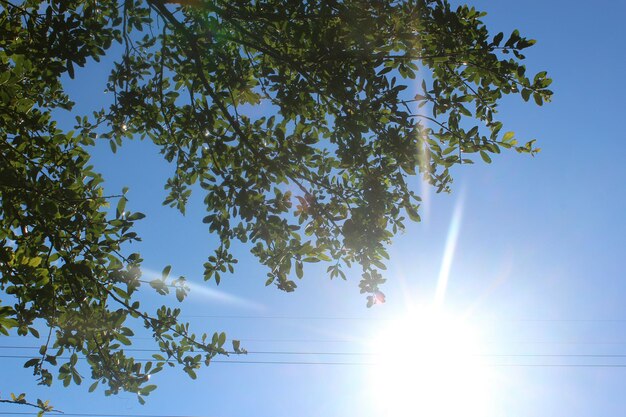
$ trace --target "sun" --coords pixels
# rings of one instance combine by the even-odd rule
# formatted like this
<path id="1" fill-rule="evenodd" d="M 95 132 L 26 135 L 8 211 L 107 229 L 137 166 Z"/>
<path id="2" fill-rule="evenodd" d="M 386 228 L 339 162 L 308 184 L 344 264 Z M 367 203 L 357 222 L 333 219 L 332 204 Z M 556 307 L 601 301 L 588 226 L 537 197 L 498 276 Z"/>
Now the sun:
<path id="1" fill-rule="evenodd" d="M 373 347 L 376 359 L 370 378 L 375 415 L 389 417 L 484 417 L 490 414 L 490 377 L 488 368 L 481 358 L 478 334 L 466 320 L 448 315 L 438 309 L 431 308 L 410 313 L 400 319 L 391 322 L 374 338 Z"/>

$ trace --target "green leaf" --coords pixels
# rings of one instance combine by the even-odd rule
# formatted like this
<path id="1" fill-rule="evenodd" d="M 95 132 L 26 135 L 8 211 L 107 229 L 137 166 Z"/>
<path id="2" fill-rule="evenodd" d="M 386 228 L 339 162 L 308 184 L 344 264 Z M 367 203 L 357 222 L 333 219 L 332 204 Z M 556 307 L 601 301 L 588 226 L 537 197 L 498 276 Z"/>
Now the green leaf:
<path id="1" fill-rule="evenodd" d="M 43 258 L 35 257 L 33 258 L 32 258 L 28 261 L 28 265 L 32 267 L 38 267 L 41 263 Z"/>
<path id="2" fill-rule="evenodd" d="M 420 222 L 421 218 L 416 208 L 411 204 L 405 204 L 404 207 L 406 211 L 407 214 L 412 221 L 416 222 Z"/>
<path id="3" fill-rule="evenodd" d="M 116 336 L 116 339 L 124 345 L 129 346 L 132 344 L 130 340 L 125 336 L 121 334 L 118 333 Z"/>
<path id="4" fill-rule="evenodd" d="M 72 374 L 72 378 L 74 382 L 76 385 L 80 385 L 82 381 L 82 379 L 78 373 L 77 372 L 73 372 Z"/>
<path id="5" fill-rule="evenodd" d="M 157 387 L 156 385 L 152 384 L 153 385 L 148 385 L 142 388 L 141 390 L 141 394 L 143 395 L 147 395 L 151 392 L 154 391 Z"/>
<path id="6" fill-rule="evenodd" d="M 32 367 L 36 365 L 39 361 L 39 359 L 35 358 L 29 360 L 24 364 L 24 368 Z"/>
<path id="7" fill-rule="evenodd" d="M 171 265 L 168 265 L 163 269 L 162 274 L 162 278 L 160 278 L 164 281 L 167 279 L 170 273 L 171 269 Z"/>
<path id="8" fill-rule="evenodd" d="M 493 43 L 495 45 L 499 45 L 503 39 L 504 35 L 504 33 L 503 32 L 499 32 L 498 34 L 494 36 Z"/>
<path id="9" fill-rule="evenodd" d="M 240 341 L 238 340 L 232 340 L 232 342 L 233 350 L 238 353 L 240 350 Z"/>
<path id="10" fill-rule="evenodd" d="M 509 142 L 514 136 L 515 135 L 514 132 L 510 131 L 504 134 L 502 140 L 504 142 Z"/>
<path id="11" fill-rule="evenodd" d="M 127 201 L 128 200 L 124 197 L 121 197 L 118 201 L 118 203 L 116 209 L 116 218 L 122 218 L 125 212 L 125 208 Z"/>
<path id="12" fill-rule="evenodd" d="M 547 76 L 547 72 L 545 71 L 541 71 L 536 74 L 534 78 L 533 83 L 538 83 L 539 81 Z"/>
<path id="13" fill-rule="evenodd" d="M 66 69 L 70 78 L 73 79 L 75 75 L 72 61 L 68 59 L 66 62 Z"/>
<path id="14" fill-rule="evenodd" d="M 144 218 L 146 217 L 145 214 L 139 212 L 135 212 L 127 217 L 128 220 L 133 221 L 139 220 Z"/>

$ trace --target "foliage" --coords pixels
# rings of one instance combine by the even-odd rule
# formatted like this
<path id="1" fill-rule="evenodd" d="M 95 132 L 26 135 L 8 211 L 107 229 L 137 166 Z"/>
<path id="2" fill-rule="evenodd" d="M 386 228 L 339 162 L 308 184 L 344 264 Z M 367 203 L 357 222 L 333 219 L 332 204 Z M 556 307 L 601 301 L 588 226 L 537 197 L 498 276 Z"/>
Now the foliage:
<path id="1" fill-rule="evenodd" d="M 379 288 L 390 239 L 404 228 L 405 217 L 418 222 L 419 197 L 410 188 L 410 177 L 421 175 L 439 191 L 449 191 L 452 166 L 472 163 L 476 156 L 487 162 L 503 148 L 535 154 L 533 141 L 520 145 L 512 132 L 502 133 L 502 123 L 495 118 L 499 100 L 506 94 L 517 94 L 540 105 L 552 97 L 545 71 L 528 77 L 521 51 L 535 43 L 516 32 L 491 36 L 480 19 L 485 15 L 465 5 L 454 9 L 444 0 L 369 1 L 205 0 L 169 5 L 161 0 L 62 0 L 12 2 L 0 0 L 0 129 L 3 139 L 0 145 L 0 286 L 13 305 L 0 305 L 0 331 L 6 335 L 13 326 L 21 336 L 48 328 L 39 356 L 26 362 L 42 384 L 51 385 L 53 366 L 65 385 L 82 382 L 76 359 L 86 357 L 94 384 L 107 383 L 107 394 L 125 390 L 147 395 L 153 388 L 148 377 L 166 364 L 179 363 L 189 375 L 217 354 L 226 354 L 224 334 L 196 337 L 177 317 L 180 310 L 163 307 L 152 314 L 141 309 L 136 292 L 141 284 L 141 255 L 127 252 L 127 243 L 139 240 L 132 227 L 144 214 L 127 212 L 125 195 L 104 195 L 101 176 L 89 165 L 89 148 L 97 141 L 108 141 L 113 151 L 131 138 L 149 139 L 174 167 L 164 203 L 183 212 L 193 188 L 204 190 L 208 230 L 221 242 L 205 264 L 205 279 L 219 282 L 238 262 L 229 251 L 232 241 L 246 242 L 267 272 L 266 282 L 286 291 L 293 291 L 306 263 L 327 261 L 329 277 L 345 277 L 345 268 L 357 263 L 362 269 L 361 292 L 368 294 L 368 306 L 385 299 Z M 106 86 L 114 101 L 88 115 L 76 114 L 75 130 L 60 130 L 53 115 L 76 111 L 62 84 L 63 77 L 87 79 L 77 68 L 106 56 L 117 57 Z M 132 343 L 131 317 L 148 327 L 162 352 L 152 363 L 140 364 L 122 349 Z M 149 282 L 162 295 L 173 288 L 180 301 L 186 294 L 184 279 L 169 280 L 169 266 L 161 279 Z"/>

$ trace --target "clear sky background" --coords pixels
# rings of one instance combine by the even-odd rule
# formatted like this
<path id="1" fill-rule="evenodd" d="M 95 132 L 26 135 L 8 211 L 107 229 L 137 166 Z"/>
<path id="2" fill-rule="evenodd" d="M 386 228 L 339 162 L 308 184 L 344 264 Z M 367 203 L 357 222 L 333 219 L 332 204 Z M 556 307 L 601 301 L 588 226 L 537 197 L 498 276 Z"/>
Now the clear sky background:
<path id="1" fill-rule="evenodd" d="M 529 72 L 548 70 L 555 95 L 552 103 L 539 108 L 516 97 L 505 99 L 499 112 L 507 130 L 514 130 L 520 138 L 537 138 L 542 151 L 534 158 L 509 152 L 495 158 L 493 164 L 456 167 L 453 195 L 439 195 L 424 189 L 423 223 L 411 224 L 390 249 L 386 304 L 366 310 L 364 297 L 358 293 L 358 270 L 346 281 L 327 279 L 323 266 L 307 268 L 296 292 L 289 294 L 264 286 L 265 272 L 244 249 L 235 275 L 224 278 L 220 286 L 201 281 L 202 265 L 216 242 L 202 222 L 202 196 L 198 194 L 184 217 L 160 205 L 165 195 L 163 185 L 171 170 L 150 143 L 129 142 L 114 156 L 106 147 L 98 148 L 92 161 L 105 176 L 107 191 L 114 193 L 129 185 L 129 208 L 149 215 L 138 226 L 144 241 L 139 247 L 148 270 L 159 271 L 167 264 L 197 285 L 183 305 L 183 314 L 197 331 L 226 331 L 229 337 L 241 339 L 243 347 L 254 353 L 231 360 L 280 362 L 284 363 L 215 363 L 192 381 L 177 369 L 164 371 L 153 378 L 158 387 L 141 407 L 131 393 L 106 398 L 100 389 L 88 395 L 89 383 L 64 389 L 57 380 L 52 388 L 40 389 L 18 359 L 0 357 L 0 396 L 16 391 L 45 398 L 67 413 L 241 417 L 378 416 L 386 401 L 370 365 L 371 339 L 409 306 L 432 301 L 447 242 L 454 242 L 453 222 L 459 225 L 444 306 L 451 315 L 463 315 L 479 335 L 482 357 L 488 370 L 490 407 L 480 417 L 581 417 L 622 415 L 626 405 L 623 389 L 626 378 L 626 276 L 623 265 L 626 254 L 626 137 L 624 131 L 626 55 L 626 1 L 605 0 L 588 3 L 557 0 L 499 1 L 476 0 L 470 3 L 490 14 L 484 19 L 493 34 L 517 30 L 539 42 L 526 53 Z M 104 77 L 109 68 L 91 68 L 70 85 L 81 108 L 103 100 Z M 31 338 L 4 337 L 0 339 L 0 356 L 34 354 L 39 343 Z M 412 348 L 400 345 L 387 351 L 389 357 L 410 359 Z M 16 414 L 32 410 L 0 404 L 0 412 Z M 146 291 L 145 306 L 167 301 Z M 135 348 L 150 348 L 149 340 L 138 339 Z M 149 357 L 150 352 L 137 352 L 137 357 Z"/>

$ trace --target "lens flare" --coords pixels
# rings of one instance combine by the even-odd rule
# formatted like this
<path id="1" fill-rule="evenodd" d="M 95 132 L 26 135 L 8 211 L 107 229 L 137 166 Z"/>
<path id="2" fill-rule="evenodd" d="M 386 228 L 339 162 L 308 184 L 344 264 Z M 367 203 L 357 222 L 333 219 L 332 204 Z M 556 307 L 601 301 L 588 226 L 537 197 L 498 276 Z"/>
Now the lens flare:
<path id="1" fill-rule="evenodd" d="M 185 283 L 189 288 L 189 298 L 192 299 L 197 298 L 203 300 L 212 300 L 221 304 L 253 310 L 261 311 L 266 310 L 264 306 L 250 300 L 227 293 L 227 292 L 211 288 L 207 285 L 198 283 L 191 281 L 186 281 Z M 142 275 L 149 279 L 161 279 L 161 273 L 148 269 L 142 267 Z"/>
<path id="2" fill-rule="evenodd" d="M 376 415 L 388 417 L 422 416 L 427 417 L 484 417 L 489 415 L 490 407 L 489 369 L 479 355 L 479 336 L 466 320 L 445 315 L 439 307 L 424 311 L 411 313 L 389 325 L 375 339 L 373 349 L 377 359 L 371 375 L 371 385 Z"/>
<path id="3" fill-rule="evenodd" d="M 439 306 L 443 304 L 444 299 L 448 284 L 449 277 L 458 238 L 462 217 L 464 203 L 463 192 L 457 202 L 451 221 L 449 228 L 442 261 L 438 278 L 434 301 L 435 306 Z"/>

